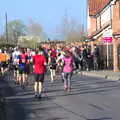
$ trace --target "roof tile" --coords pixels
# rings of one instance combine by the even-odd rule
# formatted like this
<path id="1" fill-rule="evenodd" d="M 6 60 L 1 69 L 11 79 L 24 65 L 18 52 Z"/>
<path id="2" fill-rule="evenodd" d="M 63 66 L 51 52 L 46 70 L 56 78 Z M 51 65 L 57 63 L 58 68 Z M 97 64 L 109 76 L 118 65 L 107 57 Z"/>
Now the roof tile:
<path id="1" fill-rule="evenodd" d="M 89 15 L 95 16 L 93 15 L 95 15 L 103 9 L 111 0 L 88 0 L 89 8 Z"/>

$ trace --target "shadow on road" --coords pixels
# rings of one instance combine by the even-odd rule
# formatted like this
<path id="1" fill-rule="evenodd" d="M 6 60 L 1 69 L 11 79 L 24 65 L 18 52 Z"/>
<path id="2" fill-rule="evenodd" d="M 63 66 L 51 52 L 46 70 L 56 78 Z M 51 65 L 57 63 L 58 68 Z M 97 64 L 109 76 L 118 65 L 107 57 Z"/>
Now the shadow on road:
<path id="1" fill-rule="evenodd" d="M 11 103 L 9 103 L 6 99 L 6 103 L 4 107 L 5 111 L 5 114 L 4 119 L 1 120 L 25 120 L 25 116 L 23 107 L 17 102 Z M 1 95 L 5 97 L 5 98 L 11 96 L 15 95 L 16 93 L 16 92 L 9 84 L 10 81 L 9 80 L 11 79 L 7 79 L 10 77 L 7 75 L 3 77 L 1 75 L 0 78 L 0 83 L 1 87 L 0 85 L 1 92 L 0 90 Z M 1 118 L 3 118 L 3 113 L 2 112 L 4 111 L 1 111 L 0 116 L 1 114 Z"/>
<path id="2" fill-rule="evenodd" d="M 119 83 L 115 81 L 105 81 L 104 79 L 94 78 L 93 79 L 91 78 L 93 80 L 86 79 L 88 80 L 84 80 L 81 78 L 78 79 L 80 80 L 75 80 L 76 78 L 75 76 L 72 80 L 72 88 L 71 92 L 69 92 L 65 93 L 64 90 L 57 86 L 61 84 L 56 84 L 56 89 L 54 90 L 52 89 L 51 91 L 51 89 L 47 92 L 49 93 L 53 92 L 55 94 L 53 94 L 49 97 L 63 97 L 71 95 L 74 95 L 72 96 L 77 95 L 83 94 L 98 93 L 108 92 L 118 89 L 120 89 L 120 83 Z"/>
<path id="3" fill-rule="evenodd" d="M 90 119 L 86 119 L 89 120 L 111 120 L 113 119 L 108 117 L 104 117 L 102 118 Z"/>

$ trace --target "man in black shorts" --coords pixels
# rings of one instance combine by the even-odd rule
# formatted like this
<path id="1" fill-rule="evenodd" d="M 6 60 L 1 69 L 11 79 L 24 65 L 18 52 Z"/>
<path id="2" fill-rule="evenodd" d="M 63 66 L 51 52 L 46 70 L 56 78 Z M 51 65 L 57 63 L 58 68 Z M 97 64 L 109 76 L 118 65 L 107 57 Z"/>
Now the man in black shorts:
<path id="1" fill-rule="evenodd" d="M 27 69 L 26 65 L 27 67 L 26 63 L 27 65 L 27 59 L 28 59 L 27 55 L 26 55 L 24 50 L 22 50 L 20 55 L 18 57 L 19 63 L 18 67 L 19 65 L 19 79 L 20 85 L 23 89 L 25 87 L 26 77 Z"/>
<path id="2" fill-rule="evenodd" d="M 46 63 L 46 59 L 44 55 L 43 54 L 43 49 L 39 49 L 38 51 L 37 49 L 37 53 L 33 58 L 33 65 L 34 63 L 33 67 L 35 76 L 35 83 L 34 87 L 35 97 L 39 96 L 37 97 L 41 98 L 41 93 L 43 88 L 44 76 L 46 70 L 45 69 Z"/>

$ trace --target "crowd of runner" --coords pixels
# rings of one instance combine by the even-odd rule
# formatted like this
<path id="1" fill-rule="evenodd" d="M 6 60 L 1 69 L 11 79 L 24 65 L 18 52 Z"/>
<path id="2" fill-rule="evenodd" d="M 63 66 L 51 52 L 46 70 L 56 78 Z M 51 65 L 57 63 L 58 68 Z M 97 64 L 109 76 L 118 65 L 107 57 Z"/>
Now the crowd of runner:
<path id="1" fill-rule="evenodd" d="M 0 50 L 0 65 L 1 75 L 4 75 L 8 70 L 12 70 L 14 74 L 13 75 L 15 84 L 17 84 L 22 88 L 24 89 L 25 86 L 28 85 L 29 81 L 28 80 L 28 76 L 32 73 L 34 73 L 34 82 L 35 80 L 34 89 L 35 96 L 37 99 L 37 97 L 41 98 L 41 94 L 43 90 L 43 86 L 45 74 L 47 74 L 48 71 L 50 71 L 50 74 L 51 82 L 53 82 L 58 79 L 58 75 L 62 76 L 61 77 L 61 81 L 63 82 L 64 86 L 64 90 L 71 91 L 71 78 L 74 71 L 81 72 L 79 71 L 85 70 L 89 70 L 91 67 L 91 63 L 89 63 L 92 57 L 94 68 L 97 69 L 98 69 L 98 65 L 97 60 L 99 56 L 99 52 L 97 48 L 98 47 L 94 47 L 96 48 L 94 52 L 92 54 L 89 47 L 83 46 L 75 47 L 77 46 L 65 47 L 60 47 L 58 48 L 54 46 L 49 47 L 51 48 L 40 47 L 34 50 L 29 48 L 19 48 L 17 47 L 9 49 L 3 48 L 5 49 Z"/>

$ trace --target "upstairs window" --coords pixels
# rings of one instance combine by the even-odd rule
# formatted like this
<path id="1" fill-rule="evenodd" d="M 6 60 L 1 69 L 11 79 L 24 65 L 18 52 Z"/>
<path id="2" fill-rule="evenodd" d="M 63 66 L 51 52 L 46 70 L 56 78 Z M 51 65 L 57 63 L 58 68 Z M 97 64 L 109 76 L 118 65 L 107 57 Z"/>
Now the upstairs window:
<path id="1" fill-rule="evenodd" d="M 111 9 L 112 8 L 108 7 L 101 13 L 101 26 L 102 26 L 107 23 L 111 20 L 111 16 L 112 12 L 111 14 Z"/>

